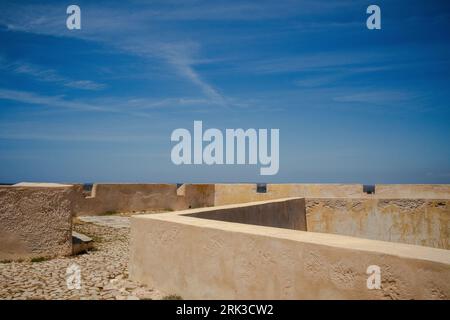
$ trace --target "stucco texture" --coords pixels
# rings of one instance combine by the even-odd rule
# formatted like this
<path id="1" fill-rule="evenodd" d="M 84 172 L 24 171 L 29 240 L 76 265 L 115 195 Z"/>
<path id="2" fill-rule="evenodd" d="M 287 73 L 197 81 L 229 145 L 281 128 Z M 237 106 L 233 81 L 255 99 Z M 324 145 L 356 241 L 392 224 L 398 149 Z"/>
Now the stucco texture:
<path id="1" fill-rule="evenodd" d="M 450 199 L 450 185 L 401 184 L 383 185 L 375 185 L 375 194 L 368 194 L 363 192 L 363 185 L 359 184 L 267 184 L 267 193 L 257 193 L 256 184 L 215 184 L 215 205 L 222 205 L 236 203 L 241 203 L 291 197 L 316 198 L 360 198 L 375 199 L 379 198 L 384 199 L 388 198 L 399 199 Z"/>
<path id="2" fill-rule="evenodd" d="M 185 299 L 450 299 L 450 252 L 446 250 L 398 243 L 394 243 L 330 234 L 309 232 L 204 219 L 192 217 L 196 210 L 186 210 L 177 212 L 151 215 L 133 216 L 131 220 L 130 258 L 129 272 L 132 279 L 148 285 L 157 287 L 166 292 L 180 295 Z M 369 265 L 378 265 L 381 270 L 381 289 L 369 290 L 366 285 L 368 276 L 365 271 Z M 197 209 L 203 212 L 208 209 Z"/>
<path id="3" fill-rule="evenodd" d="M 318 198 L 314 199 L 306 199 L 306 211 L 308 231 L 339 234 L 386 241 L 407 243 L 446 249 L 450 249 L 449 237 L 450 233 L 450 201 L 444 199 L 440 200 L 410 199 L 355 199 Z"/>
<path id="4" fill-rule="evenodd" d="M 94 184 L 91 195 L 85 197 L 81 190 L 81 186 L 77 186 L 77 198 L 75 202 L 75 209 L 76 215 L 95 215 L 102 214 L 106 212 L 124 212 L 143 211 L 151 209 L 161 209 L 166 210 L 175 208 L 177 202 L 176 185 L 172 184 Z"/>
<path id="5" fill-rule="evenodd" d="M 61 255 L 70 255 L 72 251 L 72 220 L 73 190 L 72 186 L 56 187 L 0 187 L 0 260 L 7 260 L 40 257 L 49 257 Z"/>

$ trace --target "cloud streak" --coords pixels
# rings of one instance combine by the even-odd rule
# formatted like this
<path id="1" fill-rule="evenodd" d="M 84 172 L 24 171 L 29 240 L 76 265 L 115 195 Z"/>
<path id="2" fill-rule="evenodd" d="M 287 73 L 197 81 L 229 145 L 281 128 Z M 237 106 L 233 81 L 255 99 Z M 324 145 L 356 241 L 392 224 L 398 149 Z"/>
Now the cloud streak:
<path id="1" fill-rule="evenodd" d="M 137 117 L 152 117 L 151 112 L 157 110 L 167 110 L 173 108 L 183 108 L 190 107 L 189 111 L 197 111 L 202 108 L 205 110 L 210 110 L 219 103 L 201 97 L 195 98 L 189 97 L 167 98 L 158 99 L 138 98 L 132 98 L 104 97 L 100 99 L 92 98 L 84 101 L 74 100 L 68 100 L 65 96 L 59 95 L 55 96 L 41 95 L 33 92 L 0 88 L 0 100 L 6 100 L 31 105 L 36 105 L 44 107 L 49 107 L 58 110 L 63 110 L 85 112 L 96 112 L 107 113 L 124 114 Z M 232 100 L 231 103 L 239 107 L 244 107 L 243 102 L 236 100 Z"/>
<path id="2" fill-rule="evenodd" d="M 61 96 L 46 96 L 40 95 L 30 92 L 14 90 L 4 89 L 0 89 L 0 99 L 8 100 L 23 103 L 35 105 L 48 106 L 56 108 L 73 109 L 71 110 L 86 111 L 109 112 L 115 112 L 113 109 L 87 103 L 70 101 L 65 99 Z"/>
<path id="3" fill-rule="evenodd" d="M 88 41 L 102 43 L 126 53 L 139 56 L 153 63 L 155 59 L 163 60 L 179 75 L 200 89 L 203 94 L 210 99 L 213 104 L 220 106 L 228 106 L 228 99 L 212 85 L 203 79 L 193 66 L 198 59 L 200 45 L 192 41 L 187 41 L 176 39 L 168 40 L 158 37 L 157 33 L 148 34 L 141 31 L 148 29 L 148 18 L 158 14 L 148 8 L 137 12 L 118 11 L 114 9 L 93 7 L 83 11 L 90 15 L 82 21 L 87 21 L 88 26 L 84 26 L 80 32 L 70 32 L 61 25 L 61 8 L 37 5 L 20 6 L 16 5 L 6 6 L 7 10 L 0 13 L 0 24 L 6 25 L 9 30 L 61 37 L 73 37 Z M 88 81 L 65 81 L 59 79 L 72 88 L 98 90 L 101 85 Z M 59 77 L 49 71 L 44 71 L 44 78 L 53 81 Z M 42 72 L 33 68 L 24 68 L 25 72 L 36 75 Z M 136 29 L 141 32 L 136 33 Z"/>
<path id="4" fill-rule="evenodd" d="M 55 83 L 67 87 L 75 89 L 96 91 L 104 89 L 106 85 L 94 81 L 88 80 L 75 80 L 61 75 L 55 70 L 41 67 L 34 64 L 19 61 L 7 62 L 6 59 L 0 57 L 0 69 L 2 69 L 16 74 L 29 76 L 37 81 Z"/>

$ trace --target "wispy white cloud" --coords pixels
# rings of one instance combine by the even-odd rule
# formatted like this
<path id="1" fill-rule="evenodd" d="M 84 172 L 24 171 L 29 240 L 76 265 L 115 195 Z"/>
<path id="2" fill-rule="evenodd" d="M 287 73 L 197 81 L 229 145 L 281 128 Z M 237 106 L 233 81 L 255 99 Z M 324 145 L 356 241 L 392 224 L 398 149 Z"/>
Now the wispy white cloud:
<path id="1" fill-rule="evenodd" d="M 55 123 L 51 126 L 34 119 L 29 121 L 20 121 L 0 123 L 0 139 L 9 140 L 28 140 L 51 141 L 84 142 L 152 142 L 162 141 L 168 138 L 163 133 L 155 133 L 149 134 L 145 127 L 129 127 L 117 126 L 113 132 L 107 128 L 100 126 L 93 126 L 86 124 L 82 125 L 82 129 L 80 129 L 80 123 L 77 122 L 69 124 L 65 123 Z"/>
<path id="2" fill-rule="evenodd" d="M 4 89 L 0 89 L 0 99 L 9 100 L 22 103 L 60 108 L 76 110 L 85 111 L 112 112 L 115 110 L 101 106 L 88 103 L 71 101 L 66 99 L 62 96 L 46 96 L 40 95 L 30 92 L 15 90 Z"/>
<path id="3" fill-rule="evenodd" d="M 194 61 L 191 56 L 186 56 L 184 48 L 177 45 L 167 45 L 167 44 L 162 47 L 165 57 L 170 64 L 182 75 L 200 88 L 205 95 L 210 98 L 212 102 L 223 106 L 227 105 L 227 99 L 213 86 L 205 81 L 195 70 L 193 66 Z"/>
<path id="4" fill-rule="evenodd" d="M 396 103 L 410 101 L 418 98 L 420 95 L 408 92 L 396 90 L 386 90 L 382 91 L 378 90 L 371 90 L 373 91 L 360 92 L 339 96 L 335 97 L 333 100 L 338 102 L 361 103 L 381 104 L 388 103 L 392 105 Z"/>
<path id="5" fill-rule="evenodd" d="M 99 98 L 92 98 L 81 100 L 70 100 L 62 95 L 53 96 L 43 95 L 32 92 L 17 90 L 13 90 L 0 88 L 0 100 L 7 100 L 32 105 L 55 109 L 61 111 L 99 112 L 108 113 L 124 114 L 137 117 L 152 117 L 152 111 L 189 107 L 189 111 L 212 110 L 213 107 L 220 103 L 209 98 L 197 97 L 180 97 L 162 98 L 158 99 L 154 98 L 130 97 L 128 98 L 111 96 Z M 245 107 L 245 102 L 231 98 L 230 103 L 235 106 L 240 107 Z"/>
<path id="6" fill-rule="evenodd" d="M 99 90 L 104 89 L 106 85 L 93 81 L 89 80 L 76 80 L 60 75 L 55 69 L 44 68 L 37 65 L 25 62 L 17 61 L 8 61 L 0 56 L 0 69 L 1 69 L 18 74 L 26 75 L 31 77 L 35 80 L 38 81 L 56 83 L 66 87 L 84 90 Z"/>
<path id="7" fill-rule="evenodd" d="M 267 19 L 279 19 L 312 14 L 323 13 L 344 8 L 356 3 L 352 0 L 348 0 L 319 2 L 315 0 L 281 0 L 273 1 L 269 0 L 249 1 L 245 0 L 235 1 L 225 0 L 207 1 L 209 0 L 201 1 L 191 1 L 187 7 L 185 1 L 172 1 L 172 6 L 166 6 L 166 10 L 156 10 L 152 11 L 154 19 L 169 20 L 204 20 L 208 21 L 213 20 L 237 20 L 241 21 Z M 167 3 L 167 0 L 161 3 Z"/>
<path id="8" fill-rule="evenodd" d="M 272 59 L 263 59 L 255 61 L 248 61 L 244 66 L 234 69 L 257 74 L 267 74 L 291 72 L 298 72 L 324 70 L 342 70 L 343 67 L 360 68 L 367 67 L 375 62 L 380 63 L 384 62 L 394 55 L 384 52 L 354 52 L 328 52 L 298 55 Z"/>
<path id="9" fill-rule="evenodd" d="M 61 22 L 61 12 L 62 8 L 53 6 L 31 5 L 25 6 L 11 5 L 6 7 L 7 10 L 0 13 L 0 24 L 5 25 L 11 30 L 62 37 L 74 37 L 85 40 L 99 42 L 127 53 L 140 56 L 154 63 L 156 58 L 166 63 L 178 74 L 199 88 L 205 96 L 209 98 L 214 105 L 227 106 L 227 98 L 216 88 L 205 80 L 195 69 L 194 65 L 200 61 L 207 61 L 199 57 L 200 45 L 194 42 L 177 39 L 162 39 L 156 32 L 149 33 L 141 32 L 149 28 L 149 18 L 159 14 L 151 9 L 129 12 L 125 10 L 119 11 L 115 9 L 92 7 L 82 11 L 88 14 L 83 19 L 86 23 L 79 32 L 69 32 Z M 72 81 L 66 85 L 90 88 L 95 87 L 92 83 Z M 53 79 L 53 75 L 46 75 Z"/>
<path id="10" fill-rule="evenodd" d="M 8 6 L 9 14 L 0 14 L 0 23 L 6 24 L 11 30 L 39 33 L 62 37 L 76 37 L 81 39 L 103 43 L 129 54 L 138 55 L 153 64 L 162 62 L 170 66 L 171 70 L 200 89 L 204 96 L 210 100 L 211 105 L 236 107 L 236 101 L 229 97 L 196 70 L 198 63 L 214 63 L 214 59 L 209 59 L 201 56 L 201 44 L 192 40 L 187 40 L 171 33 L 160 34 L 151 29 L 157 20 L 244 20 L 285 18 L 293 15 L 319 13 L 347 6 L 354 1 L 348 1 L 320 3 L 310 0 L 302 0 L 298 2 L 288 1 L 239 2 L 221 1 L 213 3 L 206 1 L 191 1 L 188 6 L 178 1 L 164 1 L 155 6 L 142 5 L 139 10 L 129 11 L 122 8 L 101 8 L 91 5 L 83 9 L 83 28 L 78 32 L 70 32 L 62 25 L 55 26 L 56 20 L 60 25 L 61 8 L 38 5 L 28 6 Z M 278 59 L 251 61 L 240 60 L 229 71 L 248 72 L 262 74 L 299 71 L 322 67 L 341 66 L 359 62 L 345 53 L 331 57 L 324 54 Z M 70 82 L 70 86 L 96 87 L 92 84 L 81 82 Z M 367 61 L 370 57 L 357 56 L 357 59 Z M 152 30 L 147 33 L 142 30 Z"/>
<path id="11" fill-rule="evenodd" d="M 105 88 L 107 86 L 104 84 L 89 80 L 74 80 L 70 81 L 67 81 L 64 85 L 68 87 L 86 90 L 100 90 Z"/>
<path id="12" fill-rule="evenodd" d="M 356 66 L 351 66 L 344 68 L 335 68 L 327 69 L 323 71 L 316 72 L 312 74 L 307 74 L 300 78 L 294 81 L 295 85 L 302 88 L 311 88 L 336 85 L 335 84 L 344 79 L 354 75 L 366 73 L 383 72 L 383 71 L 392 70 L 393 66 L 370 66 L 366 67 Z"/>
<path id="13" fill-rule="evenodd" d="M 153 135 L 126 135 L 122 134 L 118 135 L 111 134 L 111 132 L 100 134 L 98 132 L 88 133 L 84 132 L 68 133 L 63 131 L 55 132 L 50 132 L 37 134 L 35 133 L 13 132 L 4 133 L 0 131 L 0 139 L 9 140 L 23 140 L 56 141 L 79 142 L 127 142 L 134 141 L 132 142 L 143 141 L 147 142 L 154 141 L 162 141 L 165 137 L 156 137 Z"/>

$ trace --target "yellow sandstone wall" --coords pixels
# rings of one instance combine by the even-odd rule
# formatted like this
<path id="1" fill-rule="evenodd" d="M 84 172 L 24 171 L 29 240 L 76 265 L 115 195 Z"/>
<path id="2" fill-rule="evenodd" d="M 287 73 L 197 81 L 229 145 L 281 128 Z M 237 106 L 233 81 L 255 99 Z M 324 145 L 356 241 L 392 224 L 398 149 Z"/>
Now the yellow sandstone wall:
<path id="1" fill-rule="evenodd" d="M 189 215 L 208 210 L 204 208 L 169 213 L 135 216 L 131 218 L 130 261 L 129 269 L 131 279 L 159 289 L 169 294 L 177 294 L 186 299 L 450 299 L 450 251 L 440 249 L 337 235 L 301 231 L 196 218 Z M 368 276 L 366 272 L 369 265 L 379 265 L 381 272 L 381 289 L 369 290 L 366 285 Z"/>
<path id="2" fill-rule="evenodd" d="M 306 200 L 307 231 L 339 234 L 378 240 L 407 243 L 446 249 L 450 249 L 450 200 L 442 199 L 378 199 L 310 198 Z"/>
<path id="3" fill-rule="evenodd" d="M 364 196 L 362 189 L 362 185 L 358 184 L 267 184 L 267 193 L 257 193 L 256 184 L 215 184 L 215 205 L 220 205 L 276 199 L 290 197 L 302 197 L 306 198 L 311 197 L 360 197 Z"/>
<path id="4" fill-rule="evenodd" d="M 82 186 L 77 186 L 78 196 L 75 202 L 75 209 L 76 215 L 96 215 L 108 212 L 124 212 L 143 211 L 153 209 L 171 210 L 176 208 L 177 199 L 176 188 L 176 184 L 94 184 L 91 196 L 85 198 L 81 190 Z"/>
<path id="5" fill-rule="evenodd" d="M 175 184 L 94 184 L 92 195 L 87 197 L 83 194 L 81 185 L 76 186 L 78 193 L 75 206 L 76 215 L 90 215 L 99 214 L 109 211 L 124 212 L 142 211 L 154 209 L 182 210 L 182 209 L 269 200 L 291 197 L 314 198 L 364 198 L 371 199 L 384 198 L 401 199 L 405 198 L 418 199 L 450 199 L 450 185 L 377 185 L 375 194 L 367 194 L 363 192 L 363 186 L 359 184 L 267 184 L 267 193 L 256 193 L 256 184 L 183 184 L 178 190 Z"/>
<path id="6" fill-rule="evenodd" d="M 82 190 L 82 185 L 76 185 L 77 196 L 75 200 L 75 212 L 77 216 L 84 215 L 96 215 L 108 212 L 136 212 L 150 210 L 176 210 L 199 207 L 214 206 L 214 184 L 185 184 L 177 190 L 176 184 L 94 184 L 91 194 L 87 196 Z"/>
<path id="7" fill-rule="evenodd" d="M 0 260 L 8 260 L 39 257 L 49 257 L 63 255 L 70 255 L 72 251 L 72 220 L 74 189 L 70 186 L 53 186 L 49 187 L 39 186 L 9 186 L 0 188 Z"/>
<path id="8" fill-rule="evenodd" d="M 267 193 L 256 193 L 256 184 L 215 184 L 215 205 L 221 205 L 235 203 L 242 203 L 246 202 L 267 200 L 288 197 L 321 198 L 367 198 L 371 199 L 376 198 L 396 198 L 400 199 L 404 198 L 419 199 L 450 199 L 450 185 L 409 185 L 405 184 L 389 185 L 375 185 L 376 189 L 375 194 L 367 194 L 363 192 L 363 185 L 359 184 L 267 184 Z"/>
<path id="9" fill-rule="evenodd" d="M 392 184 L 388 185 L 384 184 L 377 184 L 376 187 L 376 196 L 380 198 L 412 198 L 435 199 L 450 199 L 450 184 Z"/>

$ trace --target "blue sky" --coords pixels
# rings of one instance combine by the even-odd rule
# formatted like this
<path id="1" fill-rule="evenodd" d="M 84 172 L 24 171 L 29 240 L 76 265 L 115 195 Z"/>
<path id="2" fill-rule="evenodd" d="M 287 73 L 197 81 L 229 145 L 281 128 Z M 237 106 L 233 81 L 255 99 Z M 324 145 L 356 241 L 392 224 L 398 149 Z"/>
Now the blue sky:
<path id="1" fill-rule="evenodd" d="M 401 183 L 450 183 L 450 5 L 445 1 L 229 1 L 170 0 L 160 1 L 84 1 L 4 1 L 0 2 L 0 181 L 119 182 L 290 182 Z M 276 176 L 259 176 L 259 165 L 233 166 L 175 166 L 170 159 L 170 133 L 177 128 L 192 128 L 194 120 L 202 120 L 205 128 L 280 128 L 280 170 Z M 82 30 L 66 30 L 66 7 L 71 4 L 80 5 L 82 17 Z M 366 29 L 366 9 L 371 3 L 381 6 L 382 30 Z"/>

